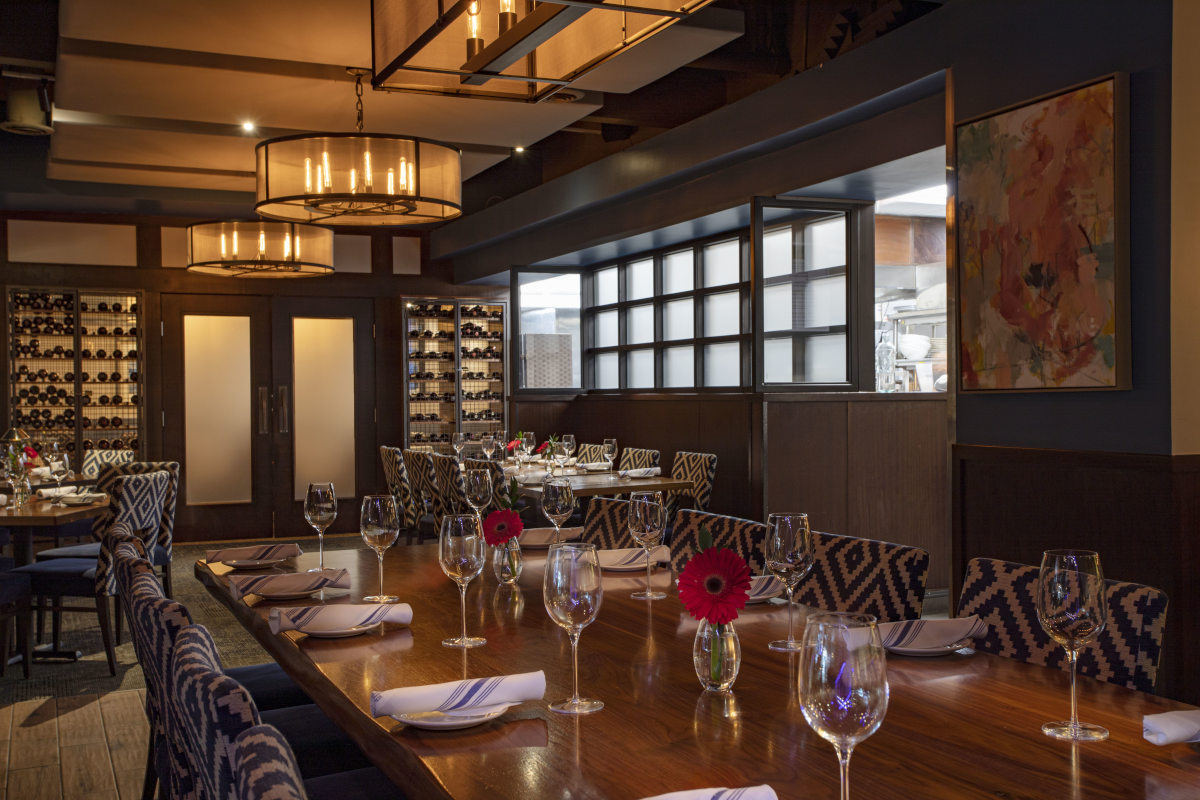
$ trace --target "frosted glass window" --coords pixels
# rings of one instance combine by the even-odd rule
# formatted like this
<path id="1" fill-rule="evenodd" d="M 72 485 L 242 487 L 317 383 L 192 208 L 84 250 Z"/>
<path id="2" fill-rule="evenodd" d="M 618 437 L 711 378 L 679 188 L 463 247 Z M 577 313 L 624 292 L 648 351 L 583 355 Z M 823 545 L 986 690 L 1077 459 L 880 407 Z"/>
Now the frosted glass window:
<path id="1" fill-rule="evenodd" d="M 793 286 L 790 282 L 782 284 L 765 287 L 763 293 L 763 325 L 765 331 L 793 330 L 793 308 L 792 304 Z"/>
<path id="2" fill-rule="evenodd" d="M 843 333 L 808 337 L 805 342 L 804 381 L 810 383 L 842 383 L 846 381 L 846 337 Z"/>
<path id="3" fill-rule="evenodd" d="M 735 283 L 740 280 L 740 243 L 737 239 L 706 246 L 703 251 L 703 282 L 705 287 L 709 287 Z"/>
<path id="4" fill-rule="evenodd" d="M 846 288 L 844 275 L 810 281 L 805 289 L 805 327 L 814 327 L 844 325 L 846 321 Z"/>
<path id="5" fill-rule="evenodd" d="M 616 346 L 619 344 L 618 317 L 619 311 L 609 311 L 597 314 L 595 318 L 596 322 L 595 335 L 595 346 L 600 347 Z"/>
<path id="6" fill-rule="evenodd" d="M 735 386 L 740 385 L 740 345 L 735 342 L 706 345 L 704 351 L 704 386 Z"/>
<path id="7" fill-rule="evenodd" d="M 791 274 L 793 270 L 793 257 L 792 230 L 789 226 L 781 229 L 764 233 L 762 240 L 763 254 L 763 277 L 768 278 Z"/>
<path id="8" fill-rule="evenodd" d="M 596 356 L 595 360 L 596 378 L 596 389 L 619 389 L 619 358 L 617 353 L 607 353 Z"/>
<path id="9" fill-rule="evenodd" d="M 694 254 L 692 249 L 668 254 L 663 258 L 663 293 L 667 294 L 692 290 L 694 285 Z"/>
<path id="10" fill-rule="evenodd" d="M 654 375 L 654 355 L 653 350 L 644 350 L 630 351 L 627 356 L 628 380 L 628 388 L 653 388 L 655 384 Z"/>
<path id="11" fill-rule="evenodd" d="M 654 263 L 652 259 L 647 259 L 631 263 L 627 267 L 627 300 L 635 300 L 654 296 Z"/>
<path id="12" fill-rule="evenodd" d="M 740 330 L 740 300 L 738 292 L 727 292 L 704 297 L 704 336 L 717 336 L 738 334 Z"/>
<path id="13" fill-rule="evenodd" d="M 596 271 L 594 278 L 594 286 L 596 298 L 595 305 L 605 305 L 618 302 L 618 269 L 614 267 Z"/>
<path id="14" fill-rule="evenodd" d="M 355 412 L 354 331 L 352 318 L 297 318 L 293 318 L 293 384 L 294 500 L 304 500 L 309 482 L 333 482 L 338 498 L 350 498 L 356 496 L 355 453 Z"/>
<path id="15" fill-rule="evenodd" d="M 250 362 L 250 318 L 246 316 L 215 316 L 183 315 L 183 364 L 184 368 L 186 495 L 188 505 L 207 505 L 252 502 L 252 400 Z"/>
<path id="16" fill-rule="evenodd" d="M 629 308 L 626 313 L 626 344 L 632 344 L 648 343 L 654 341 L 654 319 L 653 306 L 648 304 Z"/>
<path id="17" fill-rule="evenodd" d="M 663 340 L 694 338 L 694 301 L 690 298 L 668 302 L 663 305 Z"/>
<path id="18" fill-rule="evenodd" d="M 804 232 L 805 250 L 805 270 L 813 270 L 844 266 L 846 262 L 845 238 L 846 234 L 844 216 L 813 224 L 806 227 Z"/>
<path id="19" fill-rule="evenodd" d="M 790 383 L 794 382 L 793 371 L 792 338 L 766 339 L 763 344 L 764 382 L 769 383 Z"/>
<path id="20" fill-rule="evenodd" d="M 694 351 L 692 346 L 666 348 L 663 352 L 663 386 L 673 388 L 694 387 Z"/>

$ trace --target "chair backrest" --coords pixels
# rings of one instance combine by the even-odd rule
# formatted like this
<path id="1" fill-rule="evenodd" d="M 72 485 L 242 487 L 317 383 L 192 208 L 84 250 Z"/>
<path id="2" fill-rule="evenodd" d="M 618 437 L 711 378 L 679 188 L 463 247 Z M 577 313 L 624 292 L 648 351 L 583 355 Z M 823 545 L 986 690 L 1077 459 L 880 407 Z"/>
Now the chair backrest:
<path id="1" fill-rule="evenodd" d="M 393 496 L 402 515 L 401 527 L 410 530 L 417 528 L 420 517 L 420 512 L 417 494 L 409 479 L 404 457 L 401 449 L 384 445 L 380 447 L 381 459 L 389 491 Z"/>
<path id="2" fill-rule="evenodd" d="M 119 523 L 142 542 L 147 551 L 152 551 L 162 521 L 170 477 L 164 470 L 145 474 L 120 476 L 111 485 L 111 503 L 108 510 L 112 516 L 111 526 Z M 114 555 L 112 548 L 105 545 L 112 537 L 101 538 L 101 546 L 97 562 L 95 582 L 97 595 L 111 596 L 117 593 Z"/>
<path id="3" fill-rule="evenodd" d="M 435 492 L 435 480 L 431 452 L 406 449 L 402 453 L 411 485 L 414 491 L 421 514 L 431 513 L 433 508 Z"/>
<path id="4" fill-rule="evenodd" d="M 467 513 L 472 510 L 466 500 L 464 480 L 457 459 L 453 456 L 434 453 L 432 457 L 434 465 L 435 480 L 434 513 L 436 525 L 440 528 L 442 518 L 448 514 Z"/>
<path id="5" fill-rule="evenodd" d="M 753 574 L 761 574 L 763 567 L 763 545 L 766 534 L 766 526 L 758 522 L 741 518 L 689 509 L 678 510 L 673 519 L 670 548 L 672 570 L 681 571 L 689 558 L 699 550 L 700 528 L 705 526 L 712 537 L 713 545 L 734 550 L 746 560 Z"/>
<path id="6" fill-rule="evenodd" d="M 133 462 L 107 466 L 102 469 L 96 483 L 96 489 L 100 492 L 111 493 L 113 482 L 119 477 L 129 475 L 137 475 L 166 470 L 170 477 L 162 518 L 155 544 L 165 550 L 169 558 L 172 550 L 173 532 L 180 482 L 180 462 L 155 461 L 157 462 Z M 98 541 L 102 540 L 103 533 L 111 522 L 111 511 L 107 509 L 94 518 L 92 529 L 93 538 Z"/>
<path id="7" fill-rule="evenodd" d="M 917 547 L 813 531 L 815 562 L 811 572 L 798 585 L 795 595 L 796 602 L 830 611 L 844 611 L 874 615 L 882 622 L 920 618 L 924 598 L 929 559 L 929 552 Z"/>
<path id="8" fill-rule="evenodd" d="M 479 469 L 485 469 L 490 472 L 492 485 L 492 509 L 500 508 L 501 504 L 508 493 L 509 478 L 505 476 L 500 462 L 484 459 L 469 458 L 465 460 L 466 470 Z M 487 509 L 483 509 L 485 514 Z"/>
<path id="9" fill-rule="evenodd" d="M 258 711 L 248 692 L 239 682 L 224 673 L 212 637 L 203 626 L 194 624 L 182 628 L 176 636 L 172 665 L 172 703 L 186 753 L 207 800 L 236 800 L 232 763 L 233 743 L 242 732 L 260 723 Z"/>
<path id="10" fill-rule="evenodd" d="M 649 449 L 627 447 L 622 450 L 618 466 L 619 470 L 636 469 L 643 469 L 660 466 L 660 451 Z"/>
<path id="11" fill-rule="evenodd" d="M 592 498 L 585 515 L 581 541 L 594 544 L 600 549 L 611 549 L 632 547 L 637 546 L 628 530 L 628 511 L 629 501 L 596 496 Z"/>
<path id="12" fill-rule="evenodd" d="M 668 516 L 673 517 L 674 511 L 679 508 L 690 508 L 707 512 L 710 503 L 717 464 L 717 456 L 713 454 L 683 451 L 678 451 L 675 455 L 671 474 L 673 478 L 692 481 L 692 490 L 672 490 L 667 492 L 666 500 Z"/>
<path id="13" fill-rule="evenodd" d="M 598 444 L 582 443 L 578 445 L 576 456 L 578 463 L 603 463 L 603 446 Z"/>
<path id="14" fill-rule="evenodd" d="M 81 469 L 82 476 L 89 479 L 94 479 L 98 477 L 103 467 L 111 465 L 124 465 L 133 462 L 135 453 L 131 450 L 93 450 L 84 451 Z"/>
<path id="15" fill-rule="evenodd" d="M 976 640 L 976 649 L 1022 661 L 1068 669 L 1065 650 L 1050 639 L 1039 623 L 1036 608 L 1036 595 L 1039 567 L 993 559 L 975 558 L 969 561 L 958 605 L 957 616 L 976 614 L 990 625 L 987 635 Z M 1080 674 L 1146 692 L 1154 692 L 1161 658 L 1168 600 L 1165 593 L 1153 587 L 1135 583 L 1105 580 L 1109 622 L 1094 643 L 1080 651 L 1077 668 Z"/>
<path id="16" fill-rule="evenodd" d="M 238 735 L 233 744 L 232 762 L 237 800 L 306 800 L 307 796 L 294 753 L 283 735 L 271 724 L 260 724 L 248 728 Z"/>

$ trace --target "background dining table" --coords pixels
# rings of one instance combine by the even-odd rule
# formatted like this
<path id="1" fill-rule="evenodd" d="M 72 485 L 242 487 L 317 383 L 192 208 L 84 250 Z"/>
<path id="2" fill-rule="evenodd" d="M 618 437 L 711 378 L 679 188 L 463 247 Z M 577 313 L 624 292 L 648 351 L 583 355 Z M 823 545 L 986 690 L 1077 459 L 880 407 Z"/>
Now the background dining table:
<path id="1" fill-rule="evenodd" d="M 623 478 L 615 471 L 611 473 L 591 473 L 569 474 L 565 476 L 570 482 L 574 495 L 578 497 L 605 495 L 627 494 L 638 491 L 692 490 L 694 481 L 666 476 L 635 477 Z M 541 481 L 525 484 L 518 479 L 520 491 L 527 496 L 541 496 Z"/>
<path id="2" fill-rule="evenodd" d="M 35 532 L 40 531 L 53 535 L 56 527 L 75 521 L 96 517 L 110 502 L 106 496 L 103 501 L 83 505 L 55 506 L 50 499 L 32 499 L 18 507 L 10 503 L 0 507 L 0 527 L 8 528 L 12 536 L 14 560 L 19 567 L 33 561 L 33 541 Z"/>
<path id="3" fill-rule="evenodd" d="M 832 746 L 808 728 L 797 699 L 798 655 L 771 652 L 766 643 L 786 633 L 787 609 L 779 601 L 746 607 L 734 624 L 742 645 L 742 669 L 731 694 L 703 692 L 693 668 L 692 647 L 697 624 L 678 601 L 672 574 L 661 568 L 652 580 L 669 593 L 666 600 L 647 602 L 628 597 L 645 582 L 645 572 L 605 573 L 603 603 L 596 621 L 584 630 L 580 641 L 580 694 L 605 701 L 601 712 L 576 718 L 549 711 L 547 702 L 570 696 L 571 656 L 567 636 L 549 619 L 542 602 L 543 551 L 525 550 L 525 570 L 517 587 L 499 586 L 489 565 L 467 592 L 467 632 L 487 637 L 487 645 L 467 652 L 441 646 L 442 639 L 459 633 L 458 590 L 437 565 L 437 544 L 392 548 L 385 557 L 385 588 L 413 606 L 413 622 L 345 639 L 315 639 L 293 631 L 273 636 L 266 620 L 271 607 L 321 603 L 319 599 L 271 603 L 252 596 L 236 601 L 228 588 L 229 567 L 196 562 L 194 574 L 390 778 L 413 797 L 494 798 L 637 798 L 684 789 L 769 783 L 782 798 L 835 798 L 839 773 Z M 865 798 L 1185 798 L 1200 794 L 1200 752 L 1192 745 L 1154 746 L 1142 738 L 1142 714 L 1189 708 L 1183 704 L 1091 679 L 1080 679 L 1080 718 L 1107 726 L 1112 738 L 1088 745 L 1047 739 L 1039 726 L 1068 715 L 1068 673 L 979 653 L 957 653 L 935 658 L 888 656 L 890 707 L 879 731 L 855 749 L 851 766 L 852 795 Z M 525 702 L 485 725 L 454 731 L 417 730 L 391 717 L 370 717 L 370 691 L 544 669 L 547 680 L 545 699 Z M 357 601 L 376 588 L 376 554 L 364 549 L 325 553 L 326 567 L 347 567 L 353 579 L 349 590 L 326 590 L 326 603 Z M 304 554 L 276 570 L 307 569 L 315 564 L 315 554 Z"/>

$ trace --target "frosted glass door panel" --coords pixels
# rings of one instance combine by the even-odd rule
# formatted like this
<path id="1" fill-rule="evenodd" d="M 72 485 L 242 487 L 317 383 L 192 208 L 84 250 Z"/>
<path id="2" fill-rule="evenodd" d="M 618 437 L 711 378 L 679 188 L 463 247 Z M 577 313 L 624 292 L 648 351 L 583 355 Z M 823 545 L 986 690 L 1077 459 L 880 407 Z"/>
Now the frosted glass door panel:
<path id="1" fill-rule="evenodd" d="M 764 233 L 762 240 L 763 264 L 763 277 L 768 278 L 791 274 L 793 270 L 793 249 L 792 242 L 793 234 L 791 226 Z"/>
<path id="2" fill-rule="evenodd" d="M 812 336 L 805 341 L 804 383 L 841 383 L 846 381 L 846 336 L 842 334 Z"/>
<path id="3" fill-rule="evenodd" d="M 187 505 L 247 504 L 252 501 L 252 420 L 250 354 L 250 317 L 183 315 L 183 330 L 185 470 Z"/>
<path id="4" fill-rule="evenodd" d="M 837 326 L 846 324 L 846 287 L 844 275 L 809 281 L 805 294 L 805 327 Z"/>
<path id="5" fill-rule="evenodd" d="M 293 376 L 294 500 L 304 500 L 309 482 L 333 482 L 338 498 L 350 498 L 356 495 L 355 454 L 355 409 L 354 334 L 352 318 L 311 318 L 295 317 L 293 321 Z"/>
<path id="6" fill-rule="evenodd" d="M 793 287 L 791 283 L 784 283 L 765 287 L 763 293 L 763 325 L 766 332 L 774 331 L 791 330 L 793 326 L 793 310 L 792 303 Z"/>
<path id="7" fill-rule="evenodd" d="M 810 225 L 804 230 L 806 260 L 805 270 L 814 270 L 844 266 L 846 262 L 846 229 L 844 216 Z"/>
<path id="8" fill-rule="evenodd" d="M 790 383 L 794 381 L 793 370 L 793 355 L 791 338 L 766 339 L 763 344 L 764 360 L 764 383 Z"/>

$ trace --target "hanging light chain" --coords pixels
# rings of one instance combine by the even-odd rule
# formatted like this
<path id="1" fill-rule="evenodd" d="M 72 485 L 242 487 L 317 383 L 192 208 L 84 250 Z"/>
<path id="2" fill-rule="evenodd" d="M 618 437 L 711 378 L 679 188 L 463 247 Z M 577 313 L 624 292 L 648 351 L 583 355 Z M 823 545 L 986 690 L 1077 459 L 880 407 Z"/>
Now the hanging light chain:
<path id="1" fill-rule="evenodd" d="M 363 132 L 363 98 L 362 73 L 356 75 L 356 84 L 355 88 L 356 100 L 356 113 L 357 117 L 356 122 L 357 130 L 358 134 Z"/>

